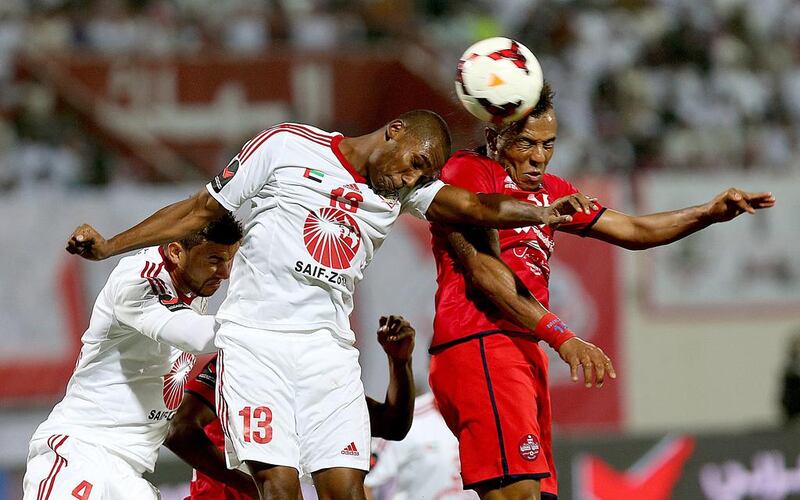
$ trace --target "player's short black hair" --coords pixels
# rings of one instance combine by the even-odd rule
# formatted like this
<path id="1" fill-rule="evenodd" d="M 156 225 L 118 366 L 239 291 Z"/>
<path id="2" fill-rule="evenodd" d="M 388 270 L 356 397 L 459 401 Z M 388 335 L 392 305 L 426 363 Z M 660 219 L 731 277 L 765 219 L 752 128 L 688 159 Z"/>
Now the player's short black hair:
<path id="1" fill-rule="evenodd" d="M 409 132 L 419 137 L 429 137 L 441 139 L 441 144 L 444 151 L 444 158 L 449 157 L 451 151 L 452 143 L 451 135 L 446 121 L 438 114 L 432 111 L 423 109 L 419 109 L 403 113 L 398 118 L 404 122 Z"/>
<path id="2" fill-rule="evenodd" d="M 240 241 L 243 237 L 244 232 L 243 227 L 240 222 L 236 220 L 232 213 L 226 212 L 225 214 L 207 224 L 202 230 L 179 241 L 180 244 L 187 250 L 205 241 L 211 242 L 223 245 L 232 245 Z"/>
<path id="3" fill-rule="evenodd" d="M 526 123 L 529 118 L 538 118 L 542 116 L 547 112 L 553 109 L 555 93 L 551 85 L 545 80 L 541 91 L 539 100 L 536 105 L 530 113 L 521 119 L 506 125 L 492 125 L 492 128 L 501 136 L 509 133 L 518 134 L 524 129 Z"/>

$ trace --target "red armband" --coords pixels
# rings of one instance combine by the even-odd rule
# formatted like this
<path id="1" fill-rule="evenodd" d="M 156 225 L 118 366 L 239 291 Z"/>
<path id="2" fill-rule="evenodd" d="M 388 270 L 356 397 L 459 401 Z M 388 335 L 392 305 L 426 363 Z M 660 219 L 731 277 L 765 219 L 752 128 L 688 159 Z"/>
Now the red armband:
<path id="1" fill-rule="evenodd" d="M 558 350 L 563 343 L 576 336 L 566 325 L 566 324 L 553 313 L 547 313 L 538 322 L 534 331 L 538 338 L 548 343 L 553 349 Z"/>

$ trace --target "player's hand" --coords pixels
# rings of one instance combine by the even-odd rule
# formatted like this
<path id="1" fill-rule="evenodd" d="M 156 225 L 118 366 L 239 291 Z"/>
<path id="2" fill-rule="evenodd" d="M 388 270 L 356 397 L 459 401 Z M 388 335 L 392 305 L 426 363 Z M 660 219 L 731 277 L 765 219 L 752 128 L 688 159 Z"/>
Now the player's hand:
<path id="1" fill-rule="evenodd" d="M 410 362 L 415 343 L 415 331 L 408 321 L 401 316 L 391 315 L 387 317 L 383 316 L 379 319 L 378 340 L 387 355 L 395 361 L 404 362 Z"/>
<path id="2" fill-rule="evenodd" d="M 102 260 L 110 256 L 110 251 L 108 242 L 91 226 L 87 224 L 81 224 L 72 234 L 68 240 L 66 245 L 66 249 L 69 253 L 78 255 L 89 260 Z"/>
<path id="3" fill-rule="evenodd" d="M 561 358 L 570 365 L 572 382 L 579 381 L 578 367 L 582 365 L 585 386 L 591 388 L 593 384 L 598 387 L 602 387 L 607 376 L 615 380 L 616 376 L 611 359 L 598 347 L 577 337 L 573 337 L 562 344 L 558 351 Z"/>
<path id="4" fill-rule="evenodd" d="M 585 195 L 581 193 L 575 193 L 555 200 L 552 204 L 545 208 L 545 218 L 547 225 L 554 226 L 564 223 L 570 222 L 572 219 L 571 214 L 579 213 L 590 214 L 591 212 L 599 209 L 596 203 L 597 199 Z"/>
<path id="5" fill-rule="evenodd" d="M 722 222 L 731 220 L 741 214 L 746 212 L 752 214 L 757 210 L 773 207 L 776 200 L 772 193 L 768 192 L 764 192 L 756 193 L 746 192 L 736 188 L 730 188 L 716 196 L 716 197 L 707 204 L 707 213 L 713 222 Z"/>

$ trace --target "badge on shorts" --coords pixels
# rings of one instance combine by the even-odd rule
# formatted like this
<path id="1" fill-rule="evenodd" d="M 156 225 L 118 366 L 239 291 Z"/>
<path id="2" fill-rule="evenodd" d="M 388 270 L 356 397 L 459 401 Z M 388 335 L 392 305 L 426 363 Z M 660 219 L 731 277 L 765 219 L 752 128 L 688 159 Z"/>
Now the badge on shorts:
<path id="1" fill-rule="evenodd" d="M 519 452 L 523 459 L 530 461 L 535 460 L 539 456 L 540 450 L 540 445 L 536 437 L 532 434 L 526 434 L 521 439 L 519 443 Z"/>

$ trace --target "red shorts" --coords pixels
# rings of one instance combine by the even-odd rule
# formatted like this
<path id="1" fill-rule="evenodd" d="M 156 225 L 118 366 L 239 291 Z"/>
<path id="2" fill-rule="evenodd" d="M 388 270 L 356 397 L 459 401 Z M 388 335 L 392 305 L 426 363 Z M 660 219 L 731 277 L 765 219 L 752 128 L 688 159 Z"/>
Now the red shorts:
<path id="1" fill-rule="evenodd" d="M 511 337 L 501 333 L 475 338 L 449 347 L 431 356 L 430 383 L 438 406 L 447 424 L 459 441 L 461 472 L 465 488 L 475 487 L 478 483 L 491 482 L 499 486 L 523 479 L 540 479 L 542 493 L 557 495 L 556 477 L 552 452 L 551 409 L 547 378 L 548 358 L 536 342 L 520 337 Z"/>

